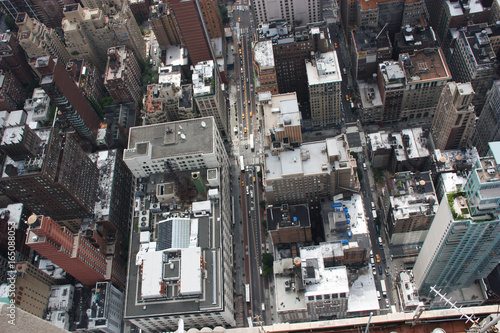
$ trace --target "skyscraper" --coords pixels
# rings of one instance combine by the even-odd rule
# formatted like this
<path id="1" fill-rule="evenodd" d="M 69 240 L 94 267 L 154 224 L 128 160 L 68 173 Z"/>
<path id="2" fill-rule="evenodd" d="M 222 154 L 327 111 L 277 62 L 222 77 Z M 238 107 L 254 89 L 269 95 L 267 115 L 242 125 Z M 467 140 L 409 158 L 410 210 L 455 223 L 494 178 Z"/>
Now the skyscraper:
<path id="1" fill-rule="evenodd" d="M 226 106 L 226 95 L 221 86 L 220 77 L 217 73 L 217 67 L 214 61 L 206 61 L 196 64 L 193 70 L 192 80 L 193 82 L 193 97 L 200 115 L 203 117 L 213 116 L 214 118 L 221 136 L 226 137 L 228 134 L 228 122 Z"/>
<path id="2" fill-rule="evenodd" d="M 97 188 L 98 172 L 97 168 L 79 145 L 74 134 L 69 134 L 64 138 L 52 130 L 32 130 L 26 125 L 6 128 L 0 147 L 7 155 L 5 163 L 3 176 L 0 180 L 1 185 L 7 194 L 24 204 L 29 210 L 49 216 L 59 221 L 85 217 L 93 215 Z M 71 229 L 76 232 L 78 226 Z"/>
<path id="3" fill-rule="evenodd" d="M 181 40 L 180 33 L 177 27 L 177 23 L 172 11 L 169 3 L 159 3 L 151 7 L 150 21 L 151 27 L 157 39 L 160 49 L 164 49 L 168 46 L 172 45 L 181 44 Z"/>
<path id="4" fill-rule="evenodd" d="M 196 64 L 202 61 L 215 60 L 210 43 L 210 36 L 203 19 L 198 0 L 170 0 L 170 4 L 173 11 L 179 27 L 182 39 L 188 50 L 188 54 L 192 64 Z"/>
<path id="5" fill-rule="evenodd" d="M 252 0 L 252 5 L 258 24 L 266 23 L 277 20 L 285 20 L 293 27 L 304 26 L 308 23 L 317 22 L 321 20 L 321 8 L 319 0 L 306 1 L 298 0 L 286 0 L 282 1 L 272 0 Z"/>
<path id="6" fill-rule="evenodd" d="M 325 127 L 333 125 L 337 125 L 341 123 L 341 88 L 342 78 L 336 51 L 321 53 L 318 52 L 311 61 L 305 60 L 309 90 L 309 97 L 312 125 L 315 127 Z"/>
<path id="7" fill-rule="evenodd" d="M 83 8 L 78 4 L 73 4 L 65 7 L 64 13 L 65 17 L 62 21 L 62 28 L 63 28 L 68 52 L 79 57 L 83 57 L 97 67 L 103 72 L 106 64 L 108 47 L 119 45 L 124 45 L 133 51 L 135 56 L 140 60 L 144 60 L 146 56 L 146 49 L 143 37 L 129 7 L 125 5 L 120 7 L 115 6 L 108 16 L 107 12 L 98 8 Z"/>
<path id="8" fill-rule="evenodd" d="M 490 149 L 487 155 L 477 161 L 475 167 L 469 175 L 463 188 L 456 192 L 443 194 L 436 216 L 433 221 L 414 267 L 414 280 L 421 296 L 430 294 L 430 287 L 434 285 L 443 292 L 449 292 L 463 287 L 467 287 L 477 279 L 485 278 L 497 265 L 500 259 L 500 184 L 499 177 L 500 155 L 500 142 L 493 142 L 489 144 Z"/>
<path id="9" fill-rule="evenodd" d="M 41 74 L 40 85 L 58 108 L 62 115 L 82 138 L 95 143 L 97 131 L 101 123 L 99 117 L 93 109 L 88 101 L 73 81 L 63 65 L 55 59 L 47 56 L 48 57 L 41 57 L 36 60 L 36 70 Z"/>
<path id="10" fill-rule="evenodd" d="M 28 218 L 29 228 L 26 243 L 34 250 L 60 267 L 85 285 L 92 286 L 99 282 L 106 280 L 111 280 L 117 287 L 121 287 L 123 283 L 123 275 L 121 276 L 112 268 L 107 265 L 112 265 L 113 261 L 106 257 L 106 241 L 98 235 L 94 235 L 93 240 L 89 240 L 85 235 L 86 231 L 81 232 L 74 234 L 64 227 L 62 227 L 50 217 L 33 215 Z"/>
<path id="11" fill-rule="evenodd" d="M 122 46 L 108 48 L 108 60 L 105 73 L 104 84 L 106 88 L 115 102 L 118 103 L 134 102 L 136 106 L 140 102 L 141 96 L 140 85 L 141 87 L 141 71 L 138 63 L 132 51 L 123 46 Z"/>
<path id="12" fill-rule="evenodd" d="M 16 77 L 11 73 L 6 71 L 0 70 L 0 109 L 3 110 L 13 111 L 21 108 L 29 94 L 22 83 L 18 81 Z"/>
<path id="13" fill-rule="evenodd" d="M 10 32 L 0 34 L 0 69 L 10 71 L 22 84 L 27 85 L 33 81 L 36 76 L 33 70 L 29 65 L 26 58 L 26 54 L 24 50 L 20 45 L 15 33 Z"/>
<path id="14" fill-rule="evenodd" d="M 455 82 L 470 82 L 474 90 L 475 94 L 472 102 L 476 108 L 477 113 L 481 112 L 486 99 L 486 93 L 491 88 L 493 80 L 493 76 L 498 67 L 498 62 L 488 37 L 486 33 L 475 26 L 474 29 L 470 27 L 462 28 L 458 33 L 451 46 L 452 51 L 447 59 L 451 73 Z"/>
<path id="15" fill-rule="evenodd" d="M 448 82 L 444 88 L 439 99 L 431 128 L 431 135 L 436 149 L 441 149 L 443 150 L 460 148 L 468 145 L 471 139 L 476 119 L 474 106 L 471 103 L 475 93 L 471 83 L 462 83 Z"/>
<path id="16" fill-rule="evenodd" d="M 34 18 L 30 18 L 27 13 L 20 13 L 16 18 L 15 22 L 19 29 L 18 34 L 18 39 L 20 44 L 25 51 L 31 65 L 34 69 L 37 58 L 45 56 L 51 56 L 55 58 L 65 66 L 69 60 L 70 56 L 59 36 L 54 29 L 48 28 L 45 25 Z"/>
<path id="17" fill-rule="evenodd" d="M 500 81 L 495 81 L 491 89 L 488 91 L 484 107 L 477 121 L 473 136 L 473 144 L 477 149 L 480 156 L 484 156 L 488 150 L 488 142 L 500 141 Z"/>

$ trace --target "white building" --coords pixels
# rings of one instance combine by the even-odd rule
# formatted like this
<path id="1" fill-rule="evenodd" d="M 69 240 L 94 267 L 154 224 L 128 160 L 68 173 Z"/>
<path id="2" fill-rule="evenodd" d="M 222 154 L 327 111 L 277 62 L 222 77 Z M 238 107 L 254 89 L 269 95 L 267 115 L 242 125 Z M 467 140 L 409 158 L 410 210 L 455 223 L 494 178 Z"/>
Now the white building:
<path id="1" fill-rule="evenodd" d="M 305 61 L 309 90 L 309 98 L 312 122 L 314 127 L 324 127 L 332 125 L 337 125 L 342 122 L 341 103 L 341 87 L 342 77 L 337 55 L 336 51 L 322 53 L 317 53 L 313 60 Z"/>
<path id="2" fill-rule="evenodd" d="M 301 0 L 286 0 L 282 1 L 274 0 L 252 0 L 252 8 L 259 24 L 265 23 L 277 20 L 285 20 L 294 27 L 297 26 L 303 26 L 309 23 L 317 22 L 322 20 L 320 1 L 318 0 L 305 1 Z"/>
<path id="3" fill-rule="evenodd" d="M 216 127 L 213 116 L 195 119 L 129 128 L 129 146 L 124 152 L 124 161 L 135 177 L 146 177 L 153 174 L 167 171 L 166 163 L 168 162 L 173 170 L 183 171 L 218 167 L 223 160 L 222 155 L 226 153 L 222 140 Z"/>

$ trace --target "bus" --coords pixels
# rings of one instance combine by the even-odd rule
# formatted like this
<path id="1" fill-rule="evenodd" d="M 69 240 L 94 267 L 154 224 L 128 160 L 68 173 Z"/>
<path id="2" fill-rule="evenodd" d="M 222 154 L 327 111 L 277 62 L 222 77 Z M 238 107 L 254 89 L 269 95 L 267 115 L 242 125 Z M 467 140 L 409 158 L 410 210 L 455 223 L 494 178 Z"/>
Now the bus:
<path id="1" fill-rule="evenodd" d="M 254 152 L 254 138 L 253 134 L 250 134 L 250 147 L 252 152 Z"/>
<path id="2" fill-rule="evenodd" d="M 241 172 L 243 173 L 245 171 L 244 160 L 243 156 L 241 154 L 239 158 L 240 160 L 240 164 Z"/>
<path id="3" fill-rule="evenodd" d="M 385 298 L 387 297 L 387 293 L 386 288 L 385 280 L 380 280 L 381 288 L 383 297 Z"/>
<path id="4" fill-rule="evenodd" d="M 250 288 L 249 284 L 245 284 L 245 292 L 246 302 L 249 303 L 250 301 Z"/>

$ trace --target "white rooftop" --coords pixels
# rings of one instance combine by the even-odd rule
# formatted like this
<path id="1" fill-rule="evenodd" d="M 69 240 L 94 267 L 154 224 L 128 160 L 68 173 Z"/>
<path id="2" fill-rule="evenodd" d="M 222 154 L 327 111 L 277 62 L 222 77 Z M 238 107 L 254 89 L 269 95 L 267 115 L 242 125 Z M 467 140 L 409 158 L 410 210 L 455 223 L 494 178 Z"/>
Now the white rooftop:
<path id="1" fill-rule="evenodd" d="M 180 71 L 176 70 L 174 70 L 173 66 L 166 66 L 162 67 L 159 67 L 158 70 L 159 75 L 158 79 L 158 83 L 161 84 L 172 84 L 176 87 L 180 87 L 181 85 L 182 75 Z"/>
<path id="2" fill-rule="evenodd" d="M 117 150 L 110 150 L 108 151 L 102 151 L 92 154 L 91 157 L 96 163 L 99 170 L 98 194 L 94 211 L 97 218 L 104 218 L 109 216 L 111 203 L 111 193 L 115 169 L 114 167 L 117 156 Z"/>
<path id="3" fill-rule="evenodd" d="M 306 68 L 308 81 L 309 85 L 326 84 L 324 83 L 340 82 L 342 81 L 342 77 L 340 72 L 340 68 L 336 52 L 332 51 L 330 52 L 322 53 L 318 53 L 315 58 L 315 61 L 306 61 Z"/>
<path id="4" fill-rule="evenodd" d="M 201 248 L 196 247 L 194 248 L 186 248 L 181 250 L 181 261 L 180 282 L 179 295 L 196 295 L 201 294 L 202 290 L 202 283 L 201 260 Z"/>
<path id="5" fill-rule="evenodd" d="M 441 173 L 440 176 L 444 191 L 444 193 L 453 193 L 462 190 L 464 185 L 465 185 L 467 178 L 464 177 L 455 173 L 451 173 L 447 172 L 449 173 Z"/>
<path id="6" fill-rule="evenodd" d="M 23 208 L 23 204 L 21 203 L 15 203 L 7 205 L 5 208 L 0 208 L 0 216 L 2 216 L 6 218 L 8 214 L 8 224 L 13 226 L 17 229 L 20 227 L 22 220 L 21 220 Z"/>
<path id="7" fill-rule="evenodd" d="M 349 293 L 349 284 L 347 274 L 347 270 L 345 266 L 338 266 L 325 268 L 323 258 L 327 256 L 332 257 L 334 249 L 334 243 L 322 243 L 321 245 L 305 247 L 300 248 L 301 266 L 303 279 L 306 287 L 305 295 L 306 297 L 319 295 Z M 313 267 L 310 270 L 314 272 L 314 276 L 308 275 L 308 271 L 307 267 Z"/>
<path id="8" fill-rule="evenodd" d="M 407 154 L 409 159 L 428 157 L 430 153 L 427 147 L 427 139 L 424 135 L 423 129 L 420 127 L 416 127 L 418 128 L 403 129 L 401 134 L 404 136 L 407 135 L 409 136 L 409 144 L 407 148 Z"/>
<path id="9" fill-rule="evenodd" d="M 142 253 L 142 275 L 141 294 L 142 298 L 156 298 L 162 296 L 160 282 L 162 282 L 163 256 L 163 251 L 150 251 Z"/>
<path id="10" fill-rule="evenodd" d="M 289 126 L 301 126 L 301 117 L 296 94 L 294 91 L 293 93 L 289 93 L 270 96 L 270 103 L 264 104 L 264 111 L 265 135 L 270 135 L 270 131 L 284 131 L 284 127 Z"/>
<path id="11" fill-rule="evenodd" d="M 367 109 L 379 106 L 382 108 L 383 104 L 377 83 L 369 83 L 358 81 L 359 90 L 363 108 Z"/>
<path id="12" fill-rule="evenodd" d="M 385 132 L 377 132 L 373 133 L 369 133 L 368 136 L 370 139 L 371 150 L 375 152 L 376 151 L 382 149 L 389 149 L 391 148 L 391 144 L 389 142 L 389 133 Z"/>
<path id="13" fill-rule="evenodd" d="M 197 64 L 192 69 L 192 76 L 193 90 L 194 96 L 211 94 L 213 93 L 212 88 L 212 81 L 214 77 L 214 62 L 211 60 L 207 61 L 204 61 Z"/>
<path id="14" fill-rule="evenodd" d="M 273 156 L 268 148 L 265 151 L 266 156 L 265 161 L 266 169 L 270 171 L 265 177 L 269 180 L 281 179 L 283 177 L 295 175 L 303 175 L 326 174 L 331 171 L 331 167 L 328 161 L 326 150 L 326 141 L 318 142 L 304 143 L 301 147 L 293 150 L 285 150 L 280 153 L 280 156 Z M 322 165 L 327 164 L 327 170 L 322 170 Z M 302 160 L 303 155 L 310 158 Z"/>
<path id="15" fill-rule="evenodd" d="M 51 286 L 50 290 L 50 294 L 47 307 L 50 310 L 59 310 L 68 311 L 73 307 L 74 286 L 70 284 L 65 285 L 59 285 Z"/>
<path id="16" fill-rule="evenodd" d="M 267 68 L 274 67 L 274 60 L 273 49 L 271 40 L 264 41 L 258 42 L 254 44 L 254 58 L 255 62 L 259 64 L 261 70 Z"/>
<path id="17" fill-rule="evenodd" d="M 16 111 L 11 111 L 8 115 L 4 124 L 4 127 L 12 126 L 23 125 L 26 123 L 27 114 L 26 111 L 22 110 L 14 110 Z"/>
<path id="18" fill-rule="evenodd" d="M 182 66 L 183 65 L 187 65 L 188 63 L 187 49 L 184 46 L 180 45 L 171 45 L 166 48 L 165 66 L 166 65 L 178 65 Z"/>
<path id="19" fill-rule="evenodd" d="M 347 312 L 360 312 L 372 310 L 376 311 L 380 309 L 374 277 L 370 269 L 362 269 L 358 271 L 358 277 L 352 284 L 350 288 L 348 301 L 348 305 Z"/>
<path id="20" fill-rule="evenodd" d="M 400 291 L 402 295 L 401 299 L 403 303 L 404 308 L 409 307 L 417 307 L 420 302 L 418 295 L 418 291 L 411 280 L 410 274 L 406 270 L 399 273 L 401 284 Z"/>

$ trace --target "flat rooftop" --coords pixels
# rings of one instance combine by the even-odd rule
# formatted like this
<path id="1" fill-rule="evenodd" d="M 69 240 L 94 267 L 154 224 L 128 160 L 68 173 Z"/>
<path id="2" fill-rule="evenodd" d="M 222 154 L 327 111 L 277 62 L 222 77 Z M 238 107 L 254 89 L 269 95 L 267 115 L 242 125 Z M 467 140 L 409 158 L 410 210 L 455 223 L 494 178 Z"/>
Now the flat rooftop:
<path id="1" fill-rule="evenodd" d="M 274 60 L 273 49 L 271 39 L 266 41 L 262 41 L 255 43 L 254 48 L 254 60 L 259 66 L 261 70 L 267 68 L 274 67 Z"/>
<path id="2" fill-rule="evenodd" d="M 381 33 L 377 40 L 376 36 L 380 33 L 380 28 L 363 27 L 359 28 L 360 27 L 353 29 L 352 28 L 351 32 L 355 42 L 355 47 L 358 53 L 364 51 L 376 51 L 380 49 L 388 49 L 393 48 L 387 32 Z M 360 1 L 359 4 L 361 5 L 368 3 L 365 1 Z"/>
<path id="3" fill-rule="evenodd" d="M 422 158 L 431 155 L 427 147 L 427 136 L 421 127 L 415 127 L 417 128 L 403 129 L 401 133 L 403 138 L 404 147 L 406 148 L 406 153 L 409 159 Z"/>
<path id="4" fill-rule="evenodd" d="M 359 90 L 363 109 L 367 109 L 379 107 L 383 107 L 384 105 L 382 101 L 379 89 L 377 83 L 370 83 L 358 81 Z"/>
<path id="5" fill-rule="evenodd" d="M 272 231 L 277 230 L 284 228 L 291 227 L 302 227 L 302 228 L 311 226 L 309 211 L 309 206 L 306 204 L 302 204 L 298 205 L 284 205 L 271 208 L 267 208 L 267 220 L 268 230 Z"/>
<path id="6" fill-rule="evenodd" d="M 296 92 L 289 93 L 270 96 L 270 103 L 263 104 L 264 112 L 265 135 L 270 135 L 270 130 L 279 131 L 283 131 L 285 126 L 301 126 L 301 117 L 296 94 Z M 286 119 L 288 123 L 284 123 Z"/>
<path id="7" fill-rule="evenodd" d="M 215 80 L 214 73 L 214 62 L 211 60 L 198 63 L 193 69 L 192 73 L 192 77 L 193 91 L 194 97 L 206 95 L 210 95 L 215 93 L 212 80 Z"/>
<path id="8" fill-rule="evenodd" d="M 441 48 L 428 48 L 421 50 L 415 50 L 413 55 L 403 54 L 400 55 L 400 60 L 403 63 L 406 76 L 407 84 L 413 84 L 424 83 L 427 81 L 438 81 L 442 80 L 446 81 L 451 80 L 452 76 L 445 59 Z"/>
<path id="9" fill-rule="evenodd" d="M 447 172 L 455 171 L 459 170 L 466 169 L 472 170 L 470 169 L 476 164 L 479 159 L 479 155 L 475 147 L 468 148 L 453 150 L 444 150 L 444 151 L 437 149 L 434 151 L 434 155 L 436 167 L 436 171 Z"/>
<path id="10" fill-rule="evenodd" d="M 176 87 L 180 87 L 181 85 L 182 79 L 182 75 L 181 71 L 180 66 L 176 66 L 166 65 L 168 66 L 160 67 L 158 69 L 159 76 L 158 79 L 158 83 L 161 84 L 170 84 L 175 86 Z"/>
<path id="11" fill-rule="evenodd" d="M 395 61 L 388 61 L 379 64 L 380 72 L 382 75 L 387 88 L 396 88 L 404 86 L 405 77 L 405 73 L 399 62 Z"/>
<path id="12" fill-rule="evenodd" d="M 180 66 L 187 65 L 188 61 L 187 48 L 181 45 L 171 45 L 166 48 L 165 65 L 170 66 L 168 65 L 175 66 Z"/>
<path id="13" fill-rule="evenodd" d="M 266 169 L 270 171 L 266 176 L 267 180 L 277 180 L 287 176 L 298 175 L 328 174 L 332 169 L 328 161 L 327 154 L 323 153 L 326 151 L 326 141 L 320 142 L 304 143 L 300 148 L 296 148 L 293 150 L 285 150 L 280 153 L 280 155 L 272 155 L 270 150 L 266 149 L 264 153 L 267 155 L 265 161 Z M 322 164 L 327 166 L 326 170 L 322 169 Z M 302 156 L 308 159 L 303 160 Z"/>
<path id="14" fill-rule="evenodd" d="M 332 52 L 321 53 L 317 53 L 313 61 L 306 61 L 306 67 L 308 82 L 309 85 L 314 85 L 337 82 L 341 82 L 342 80 L 341 71 L 338 60 L 336 51 L 330 51 Z"/>
<path id="15" fill-rule="evenodd" d="M 487 33 L 482 31 L 476 32 L 461 30 L 460 29 L 458 38 L 460 38 L 464 44 L 467 55 L 472 59 L 474 59 L 473 64 L 474 67 L 494 68 L 496 65 L 496 55 L 492 47 Z"/>
<path id="16" fill-rule="evenodd" d="M 129 139 L 128 148 L 124 152 L 124 159 L 150 155 L 150 159 L 156 159 L 170 157 L 178 155 L 195 154 L 212 153 L 214 149 L 213 143 L 214 127 L 214 122 L 213 117 L 203 117 L 194 119 L 135 127 L 129 128 Z"/>

